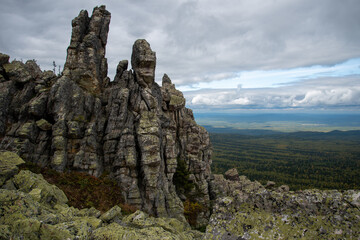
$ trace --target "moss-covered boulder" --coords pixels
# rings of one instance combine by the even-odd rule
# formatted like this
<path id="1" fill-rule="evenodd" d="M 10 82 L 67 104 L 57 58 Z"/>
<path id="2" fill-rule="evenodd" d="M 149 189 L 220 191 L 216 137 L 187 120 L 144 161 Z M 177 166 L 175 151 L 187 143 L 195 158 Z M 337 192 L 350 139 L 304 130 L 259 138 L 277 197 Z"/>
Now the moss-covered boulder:
<path id="1" fill-rule="evenodd" d="M 0 151 L 0 186 L 2 186 L 6 181 L 7 180 L 18 172 L 18 165 L 25 163 L 16 153 L 6 151 L 2 151 L 1 153 Z"/>
<path id="2" fill-rule="evenodd" d="M 43 177 L 41 174 L 36 174 L 31 172 L 27 170 L 22 170 L 15 176 L 13 181 L 19 190 L 23 192 L 28 193 L 36 199 L 37 201 L 54 206 L 56 204 L 67 204 L 68 200 L 64 192 L 54 185 L 49 184 Z"/>
<path id="3" fill-rule="evenodd" d="M 106 212 L 102 214 L 94 208 L 84 209 L 78 209 L 67 205 L 67 198 L 63 192 L 55 186 L 48 183 L 41 174 L 36 174 L 26 170 L 22 170 L 17 174 L 10 177 L 7 181 L 13 183 L 12 189 L 0 189 L 0 240 L 5 239 L 52 239 L 120 239 L 202 239 L 202 233 L 191 230 L 188 224 L 173 218 L 158 218 L 152 217 L 142 211 L 138 211 L 128 216 L 123 217 L 121 207 L 115 206 Z M 18 155 L 9 154 L 13 157 Z"/>
<path id="4" fill-rule="evenodd" d="M 52 128 L 52 124 L 50 124 L 47 120 L 43 119 L 39 119 L 41 120 L 36 121 L 36 124 L 41 130 L 46 131 L 51 130 Z"/>
<path id="5" fill-rule="evenodd" d="M 101 215 L 100 219 L 104 221 L 105 222 L 119 222 L 121 220 L 122 216 L 121 209 L 118 205 L 115 206 L 106 212 L 102 215 Z"/>
<path id="6" fill-rule="evenodd" d="M 124 217 L 120 224 L 112 223 L 104 227 L 95 230 L 92 236 L 95 239 L 156 239 L 171 239 L 175 240 L 200 239 L 202 238 L 202 233 L 190 229 L 189 225 L 176 219 L 172 218 L 156 218 L 152 217 L 141 211 L 138 211 L 128 216 Z"/>

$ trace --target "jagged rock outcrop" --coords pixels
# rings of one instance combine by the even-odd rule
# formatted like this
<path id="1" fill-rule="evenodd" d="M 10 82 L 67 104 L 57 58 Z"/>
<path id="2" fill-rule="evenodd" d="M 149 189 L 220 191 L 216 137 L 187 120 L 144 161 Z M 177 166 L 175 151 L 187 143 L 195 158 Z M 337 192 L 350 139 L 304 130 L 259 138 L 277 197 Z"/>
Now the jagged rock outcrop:
<path id="1" fill-rule="evenodd" d="M 319 190 L 313 189 L 293 192 L 289 190 L 286 185 L 276 188 L 267 189 L 259 183 L 250 181 L 244 176 L 239 176 L 235 179 L 235 170 L 230 170 L 231 176 L 230 180 L 225 179 L 222 175 L 215 175 L 211 183 L 212 194 L 218 195 L 204 238 L 205 239 L 324 239 L 354 239 L 360 237 L 360 192 L 352 190 L 343 191 L 331 190 Z"/>
<path id="2" fill-rule="evenodd" d="M 183 205 L 178 195 L 173 178 L 180 160 L 186 166 L 193 189 L 187 193 L 187 197 L 202 204 L 204 210 L 199 216 L 199 224 L 205 224 L 208 217 L 209 195 L 208 184 L 210 180 L 211 148 L 208 134 L 205 129 L 196 124 L 191 110 L 185 107 L 185 100 L 181 92 L 177 90 L 165 73 L 161 87 L 154 81 L 155 77 L 156 55 L 145 40 L 135 41 L 131 58 L 132 70 L 128 70 L 128 61 L 124 60 L 119 62 L 115 79 L 111 82 L 107 76 L 107 62 L 105 56 L 105 49 L 111 14 L 102 6 L 94 8 L 91 18 L 86 11 L 82 11 L 72 22 L 73 29 L 70 44 L 67 50 L 67 58 L 62 76 L 56 76 L 50 71 L 42 72 L 34 60 L 24 63 L 17 61 L 9 62 L 9 56 L 0 54 L 0 148 L 18 153 L 25 160 L 61 171 L 76 170 L 98 176 L 105 172 L 117 180 L 126 202 L 155 216 L 176 217 L 183 220 Z"/>
<path id="3" fill-rule="evenodd" d="M 57 76 L 51 71 L 42 72 L 34 60 L 9 62 L 9 56 L 0 53 L 0 149 L 13 152 L 0 152 L 0 239 L 124 239 L 152 239 L 156 238 L 177 239 L 276 239 L 280 238 L 333 239 L 358 237 L 360 226 L 360 191 L 329 191 L 309 190 L 293 192 L 285 185 L 275 189 L 275 183 L 270 182 L 264 187 L 258 182 L 252 182 L 243 176 L 239 176 L 236 169 L 231 169 L 223 175 L 210 175 L 211 147 L 208 132 L 196 123 L 191 110 L 185 107 L 185 99 L 165 73 L 161 88 L 155 81 L 156 54 L 151 48 L 149 43 L 142 39 L 135 41 L 131 58 L 132 69 L 128 70 L 128 60 L 119 61 L 113 82 L 107 76 L 107 61 L 105 57 L 105 49 L 111 14 L 103 6 L 94 8 L 91 18 L 84 10 L 72 22 L 73 30 L 63 75 Z M 81 171 L 97 176 L 106 173 L 117 181 L 125 202 L 143 210 L 126 217 L 122 216 L 120 207 L 116 206 L 102 215 L 95 209 L 80 210 L 67 206 L 67 198 L 61 190 L 49 184 L 39 175 L 26 171 L 18 171 L 17 165 L 23 162 L 15 153 L 21 156 L 24 160 L 61 171 Z M 204 236 L 196 231 L 191 231 L 184 218 L 183 201 L 202 210 L 197 215 L 198 226 L 207 224 L 210 214 L 210 198 L 215 200 L 212 215 Z M 175 182 L 179 175 L 182 182 Z"/>
<path id="4" fill-rule="evenodd" d="M 72 22 L 72 32 L 71 41 L 67 51 L 67 58 L 64 67 L 63 75 L 68 77 L 74 81 L 81 87 L 94 94 L 100 94 L 103 86 L 109 80 L 107 77 L 107 60 L 105 57 L 105 51 L 111 15 L 106 9 L 104 5 L 99 7 L 95 7 L 91 18 L 88 17 L 88 11 L 82 10 L 78 16 Z"/>
<path id="5" fill-rule="evenodd" d="M 101 212 L 93 208 L 80 210 L 67 205 L 68 200 L 64 193 L 60 189 L 44 180 L 42 174 L 35 174 L 27 170 L 23 170 L 12 175 L 5 184 L 0 183 L 0 239 L 47 239 L 51 240 L 58 239 L 100 239 L 98 240 L 108 239 L 185 239 L 189 240 L 202 238 L 203 234 L 200 232 L 192 230 L 189 225 L 174 218 L 154 218 L 139 210 L 132 214 L 127 216 L 123 215 L 119 206 L 115 206 L 106 212 L 101 214 Z M 14 166 L 20 163 L 19 158 L 16 154 L 9 152 L 3 152 L 1 156 L 0 168 L 7 167 L 9 162 L 14 162 Z"/>

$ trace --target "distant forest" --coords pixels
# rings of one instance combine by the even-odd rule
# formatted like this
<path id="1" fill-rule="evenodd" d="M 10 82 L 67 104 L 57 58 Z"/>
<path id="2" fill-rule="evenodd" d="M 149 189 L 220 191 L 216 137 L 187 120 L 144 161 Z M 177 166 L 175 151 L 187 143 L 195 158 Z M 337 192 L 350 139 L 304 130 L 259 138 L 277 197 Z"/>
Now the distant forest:
<path id="1" fill-rule="evenodd" d="M 275 181 L 277 185 L 287 184 L 291 190 L 307 189 L 311 188 L 326 189 L 360 189 L 360 131 L 333 131 L 328 133 L 312 132 L 280 133 L 268 134 L 262 135 L 256 130 L 252 136 L 250 130 L 246 134 L 211 133 L 210 135 L 213 147 L 213 160 L 212 169 L 213 173 L 222 173 L 231 168 L 237 168 L 240 174 L 246 176 L 252 180 L 257 180 L 264 184 L 269 180 Z"/>

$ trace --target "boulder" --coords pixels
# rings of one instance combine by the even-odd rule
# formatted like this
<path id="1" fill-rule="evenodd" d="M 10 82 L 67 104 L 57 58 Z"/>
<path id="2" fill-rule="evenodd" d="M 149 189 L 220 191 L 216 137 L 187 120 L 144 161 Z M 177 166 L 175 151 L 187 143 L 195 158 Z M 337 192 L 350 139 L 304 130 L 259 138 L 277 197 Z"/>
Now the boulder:
<path id="1" fill-rule="evenodd" d="M 94 239 L 163 239 L 202 239 L 202 233 L 190 229 L 189 225 L 176 219 L 172 218 L 157 218 L 151 217 L 142 211 L 138 211 L 128 216 L 124 217 L 121 224 L 112 223 L 104 227 L 102 227 L 94 231 L 93 235 Z"/>
<path id="2" fill-rule="evenodd" d="M 267 181 L 266 186 L 265 184 L 265 188 L 269 189 L 274 188 L 276 183 L 272 181 Z"/>
<path id="3" fill-rule="evenodd" d="M 38 201 L 53 206 L 57 204 L 67 204 L 68 200 L 64 192 L 54 185 L 49 184 L 43 177 L 41 174 L 35 174 L 27 170 L 22 170 L 15 176 L 13 180 L 17 188 L 23 192 L 28 193 Z"/>
<path id="4" fill-rule="evenodd" d="M 2 53 L 0 53 L 0 66 L 4 65 L 5 64 L 9 63 L 9 58 L 11 58 L 7 55 Z"/>
<path id="5" fill-rule="evenodd" d="M 120 222 L 120 221 L 122 217 L 121 208 L 119 206 L 115 206 L 103 214 L 101 215 L 100 219 L 105 222 Z"/>
<path id="6" fill-rule="evenodd" d="M 15 61 L 15 60 L 10 63 L 4 64 L 3 67 L 6 73 L 6 74 L 9 78 L 11 80 L 17 83 L 23 84 L 29 82 L 29 81 L 34 78 L 32 76 L 26 67 L 26 65 L 20 61 Z"/>
<path id="7" fill-rule="evenodd" d="M 5 151 L 0 151 L 0 185 L 1 187 L 4 183 L 18 172 L 18 165 L 25 163 L 25 161 L 19 157 L 16 153 Z"/>
<path id="8" fill-rule="evenodd" d="M 39 119 L 41 120 L 36 121 L 36 125 L 42 130 L 44 131 L 48 131 L 52 129 L 52 124 L 50 124 L 47 120 L 43 119 Z"/>
<path id="9" fill-rule="evenodd" d="M 236 168 L 232 168 L 225 172 L 225 174 L 224 174 L 226 179 L 233 181 L 239 181 L 240 177 L 239 179 L 239 175 L 238 172 Z"/>

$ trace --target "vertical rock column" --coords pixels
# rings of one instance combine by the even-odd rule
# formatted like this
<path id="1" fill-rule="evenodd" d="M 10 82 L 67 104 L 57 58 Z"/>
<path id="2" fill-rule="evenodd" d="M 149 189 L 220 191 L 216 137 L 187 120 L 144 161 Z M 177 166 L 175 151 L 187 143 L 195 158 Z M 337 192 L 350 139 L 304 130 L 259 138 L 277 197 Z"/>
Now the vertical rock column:
<path id="1" fill-rule="evenodd" d="M 176 189 L 183 200 L 186 196 L 199 203 L 204 207 L 202 212 L 197 216 L 197 222 L 199 226 L 206 225 L 209 214 L 210 200 L 208 190 L 208 184 L 210 180 L 211 168 L 210 170 L 211 160 L 211 146 L 209 136 L 206 130 L 202 127 L 196 124 L 191 110 L 185 107 L 185 99 L 180 91 L 176 90 L 175 86 L 171 81 L 169 77 L 165 74 L 163 78 L 161 90 L 162 96 L 162 108 L 168 123 L 164 129 L 165 137 L 163 141 L 164 149 L 164 154 L 166 161 L 166 175 L 171 182 L 181 160 L 186 165 L 186 169 L 189 173 L 189 179 L 195 186 L 191 191 L 184 193 Z"/>
<path id="2" fill-rule="evenodd" d="M 158 101 L 152 90 L 156 87 L 154 83 L 156 60 L 156 54 L 151 49 L 149 43 L 141 39 L 134 42 L 131 60 L 132 67 L 134 71 L 135 79 L 139 86 L 140 105 L 138 109 L 139 117 L 139 121 L 135 125 L 135 137 L 139 152 L 138 155 L 138 163 L 139 173 L 141 177 L 140 187 L 143 195 L 143 207 L 146 211 L 158 214 L 157 211 L 158 206 L 154 210 L 154 206 L 158 205 L 159 191 L 161 191 L 164 186 L 159 186 L 159 178 L 162 173 L 161 168 L 160 145 L 161 129 L 158 117 L 159 111 Z"/>
<path id="3" fill-rule="evenodd" d="M 67 57 L 62 77 L 52 86 L 48 105 L 50 114 L 54 120 L 52 132 L 53 137 L 52 142 L 52 150 L 53 154 L 51 164 L 53 168 L 62 171 L 66 168 L 87 172 L 98 177 L 103 171 L 103 160 L 102 145 L 103 129 L 105 120 L 100 98 L 103 86 L 108 81 L 107 74 L 107 61 L 105 57 L 105 49 L 109 27 L 110 19 L 110 14 L 103 6 L 94 8 L 91 18 L 89 18 L 86 10 L 81 11 L 79 15 L 71 22 L 73 27 L 70 45 L 67 50 Z"/>
<path id="4" fill-rule="evenodd" d="M 63 73 L 64 75 L 69 77 L 76 82 L 83 88 L 94 94 L 99 94 L 107 77 L 107 60 L 105 57 L 105 46 L 106 46 L 110 20 L 111 16 L 109 12 L 105 10 L 105 6 L 94 7 L 94 10 L 90 19 L 86 10 L 82 10 L 79 15 L 72 22 L 73 29 L 70 44 L 67 50 L 67 57 Z"/>
<path id="5" fill-rule="evenodd" d="M 104 157 L 104 166 L 106 171 L 110 172 L 112 177 L 120 184 L 124 200 L 130 204 L 142 209 L 142 201 L 139 188 L 138 166 L 137 162 L 138 156 L 138 151 L 136 143 L 134 121 L 138 118 L 139 114 L 134 111 L 132 106 L 140 106 L 140 96 L 138 93 L 138 86 L 135 82 L 132 72 L 127 70 L 128 62 L 125 60 L 120 62 L 117 68 L 117 73 L 113 82 L 105 89 L 104 96 L 107 100 L 106 111 L 106 118 L 107 120 L 104 135 L 104 143 L 103 147 Z"/>

